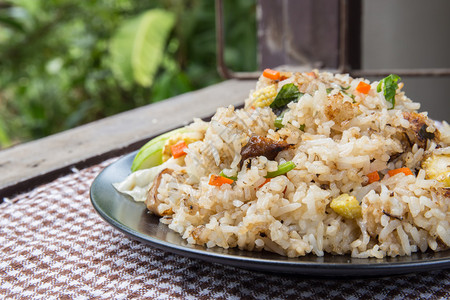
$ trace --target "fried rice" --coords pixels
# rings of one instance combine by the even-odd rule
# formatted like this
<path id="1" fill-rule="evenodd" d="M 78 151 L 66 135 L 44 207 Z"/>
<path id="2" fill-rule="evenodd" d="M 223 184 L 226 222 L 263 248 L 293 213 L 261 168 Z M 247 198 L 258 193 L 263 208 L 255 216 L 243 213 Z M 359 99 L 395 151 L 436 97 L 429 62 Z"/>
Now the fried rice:
<path id="1" fill-rule="evenodd" d="M 191 139 L 184 150 L 185 155 L 178 158 L 170 158 L 161 165 L 134 172 L 123 182 L 114 185 L 119 191 L 129 194 L 137 201 L 145 201 L 150 211 L 161 217 L 160 221 L 179 234 L 190 244 L 255 251 L 266 250 L 290 257 L 304 256 L 310 253 L 322 257 L 324 253 L 345 254 L 360 258 L 410 255 L 414 252 L 439 251 L 450 248 L 450 183 L 450 127 L 446 122 L 438 123 L 428 118 L 426 113 L 418 113 L 420 105 L 410 100 L 402 90 L 402 82 L 395 86 L 393 99 L 386 92 L 388 82 L 373 82 L 360 78 L 355 79 L 346 74 L 321 73 L 316 70 L 309 73 L 280 72 L 277 79 L 261 76 L 240 110 L 232 106 L 218 108 L 211 120 L 207 122 L 197 119 L 186 127 Z M 295 89 L 295 99 L 276 107 L 272 105 L 285 86 Z M 282 173 L 279 167 L 289 161 L 294 168 Z M 215 185 L 211 177 L 220 175 L 226 179 Z M 258 142 L 250 143 L 254 137 L 259 137 Z M 270 156 L 266 146 L 272 149 Z"/>

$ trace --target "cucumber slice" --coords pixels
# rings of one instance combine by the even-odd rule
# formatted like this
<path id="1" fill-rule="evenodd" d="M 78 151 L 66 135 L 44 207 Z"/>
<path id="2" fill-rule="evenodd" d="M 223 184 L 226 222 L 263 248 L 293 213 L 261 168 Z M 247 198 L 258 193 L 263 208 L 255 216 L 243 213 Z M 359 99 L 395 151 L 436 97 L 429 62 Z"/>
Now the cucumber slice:
<path id="1" fill-rule="evenodd" d="M 132 163 L 131 170 L 133 173 L 137 170 L 149 168 L 162 164 L 163 160 L 162 155 L 162 151 L 165 144 L 167 140 L 175 134 L 180 133 L 188 132 L 189 131 L 186 127 L 182 127 L 171 131 L 161 135 L 154 138 L 148 142 L 143 146 L 141 148 L 136 155 Z"/>

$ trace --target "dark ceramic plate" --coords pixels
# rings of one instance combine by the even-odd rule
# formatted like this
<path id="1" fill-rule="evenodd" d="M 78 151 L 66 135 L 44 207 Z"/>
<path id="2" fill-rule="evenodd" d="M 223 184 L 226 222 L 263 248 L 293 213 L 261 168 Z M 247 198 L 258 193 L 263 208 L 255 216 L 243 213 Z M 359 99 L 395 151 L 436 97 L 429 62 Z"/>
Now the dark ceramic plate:
<path id="1" fill-rule="evenodd" d="M 90 194 L 92 204 L 99 214 L 103 218 L 110 224 L 130 237 L 158 248 L 181 255 L 211 262 L 224 264 L 252 270 L 280 273 L 285 273 L 325 277 L 348 276 L 385 276 L 450 268 L 450 250 L 436 253 L 430 252 L 413 254 L 409 257 L 401 257 L 378 259 L 373 258 L 365 259 L 352 258 L 348 256 L 327 255 L 320 257 L 312 255 L 296 258 L 288 258 L 268 252 L 252 252 L 235 249 L 207 248 L 188 244 L 176 233 L 172 231 L 165 225 L 159 222 L 159 218 L 148 213 L 144 204 L 135 202 L 129 197 L 117 192 L 111 184 L 122 181 L 129 174 L 132 161 L 136 152 L 123 157 L 103 170 L 94 181 L 91 187 Z"/>

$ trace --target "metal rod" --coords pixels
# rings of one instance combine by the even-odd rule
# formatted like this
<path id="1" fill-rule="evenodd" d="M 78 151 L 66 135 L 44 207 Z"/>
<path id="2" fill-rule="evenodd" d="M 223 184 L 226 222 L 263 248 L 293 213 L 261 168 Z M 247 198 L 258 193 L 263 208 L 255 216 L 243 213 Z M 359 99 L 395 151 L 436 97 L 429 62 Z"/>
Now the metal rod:
<path id="1" fill-rule="evenodd" d="M 223 0 L 216 0 L 215 3 L 216 25 L 216 38 L 217 58 L 216 56 L 218 72 L 221 76 L 227 79 L 233 79 L 231 78 L 240 79 L 254 79 L 260 77 L 260 72 L 234 72 L 227 67 L 225 61 L 224 56 L 225 42 L 224 25 Z"/>
<path id="2" fill-rule="evenodd" d="M 340 0 L 339 3 L 339 65 L 338 67 L 339 73 L 346 73 L 348 68 L 348 42 L 347 38 L 348 34 L 347 8 L 347 4 L 346 0 Z"/>
<path id="3" fill-rule="evenodd" d="M 227 79 L 231 78 L 229 71 L 224 62 L 224 37 L 223 30 L 224 32 L 223 26 L 224 28 L 223 19 L 223 5 L 222 0 L 215 0 L 216 30 L 216 48 L 217 54 L 216 58 L 218 71 L 221 76 Z"/>

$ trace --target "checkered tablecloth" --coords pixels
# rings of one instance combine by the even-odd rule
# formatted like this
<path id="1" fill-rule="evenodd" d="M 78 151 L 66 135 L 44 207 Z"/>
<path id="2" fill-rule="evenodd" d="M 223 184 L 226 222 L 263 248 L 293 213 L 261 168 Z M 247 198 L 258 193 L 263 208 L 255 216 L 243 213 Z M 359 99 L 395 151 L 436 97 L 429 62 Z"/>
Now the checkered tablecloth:
<path id="1" fill-rule="evenodd" d="M 94 178 L 112 159 L 104 163 L 81 170 L 75 170 L 66 176 L 5 201 L 0 207 L 0 298 L 15 299 L 182 299 L 301 299 L 305 298 L 348 299 L 448 299 L 450 295 L 450 270 L 445 270 L 392 277 L 369 279 L 324 279 L 254 272 L 223 265 L 209 263 L 168 253 L 130 239 L 101 219 L 90 203 L 89 188 Z"/>

